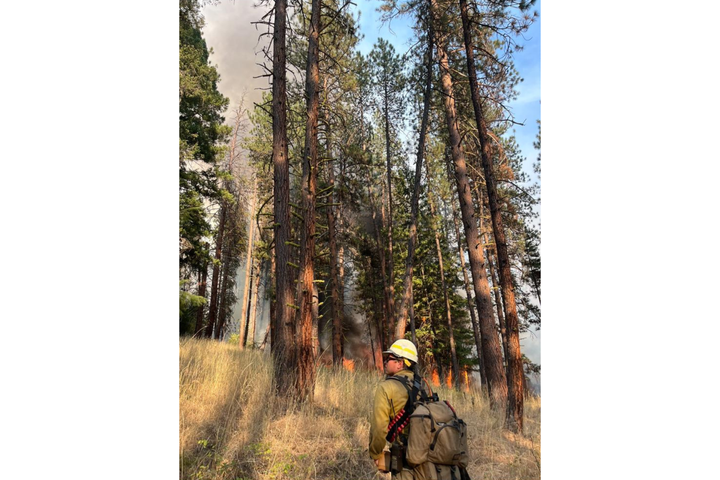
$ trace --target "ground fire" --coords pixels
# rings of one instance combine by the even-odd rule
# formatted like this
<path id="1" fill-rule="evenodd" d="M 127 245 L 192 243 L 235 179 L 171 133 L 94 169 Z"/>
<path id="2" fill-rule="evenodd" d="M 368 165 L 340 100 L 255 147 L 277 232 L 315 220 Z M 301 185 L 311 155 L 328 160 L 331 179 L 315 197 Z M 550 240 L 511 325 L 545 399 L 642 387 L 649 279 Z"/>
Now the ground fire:
<path id="1" fill-rule="evenodd" d="M 437 369 L 433 369 L 432 374 L 431 381 L 434 387 L 435 385 L 436 387 L 440 385 L 438 370 Z"/>

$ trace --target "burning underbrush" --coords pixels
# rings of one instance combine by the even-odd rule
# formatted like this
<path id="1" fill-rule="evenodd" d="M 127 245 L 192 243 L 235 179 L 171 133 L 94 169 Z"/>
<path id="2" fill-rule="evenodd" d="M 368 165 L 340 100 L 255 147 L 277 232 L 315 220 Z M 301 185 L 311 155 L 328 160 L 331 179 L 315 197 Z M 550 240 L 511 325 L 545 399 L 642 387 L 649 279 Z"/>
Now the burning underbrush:
<path id="1" fill-rule="evenodd" d="M 238 347 L 212 341 L 191 339 L 180 341 L 180 478 L 189 480 L 352 479 L 390 479 L 389 475 L 379 474 L 367 453 L 370 414 L 375 387 L 382 377 L 377 370 L 368 370 L 364 362 L 344 361 L 342 369 L 321 365 L 318 370 L 314 404 L 288 408 L 285 399 L 274 396 L 272 389 L 272 363 L 268 355 L 255 351 L 239 351 Z M 471 462 L 468 469 L 472 479 L 540 479 L 540 398 L 530 396 L 525 403 L 525 436 L 515 436 L 503 430 L 504 411 L 493 412 L 488 406 L 487 399 L 474 385 L 465 383 L 460 392 L 439 383 L 439 375 L 436 383 L 429 379 L 433 389 L 450 402 L 469 425 L 468 435 Z"/>

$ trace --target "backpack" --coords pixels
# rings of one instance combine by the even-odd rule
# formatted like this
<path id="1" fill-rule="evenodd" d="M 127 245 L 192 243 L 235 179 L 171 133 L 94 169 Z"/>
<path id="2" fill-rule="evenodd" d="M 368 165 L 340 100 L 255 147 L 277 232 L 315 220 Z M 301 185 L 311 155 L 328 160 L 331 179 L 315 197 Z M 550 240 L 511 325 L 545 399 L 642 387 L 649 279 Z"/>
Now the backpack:
<path id="1" fill-rule="evenodd" d="M 388 378 L 396 380 L 403 384 L 408 391 L 408 400 L 405 407 L 390 424 L 387 440 L 393 443 L 402 429 L 409 425 L 409 432 L 405 446 L 405 459 L 409 467 L 414 467 L 416 478 L 434 480 L 470 480 L 466 468 L 468 464 L 467 425 L 456 413 L 448 401 L 440 401 L 436 393 L 429 396 L 420 389 L 420 376 L 415 372 L 412 390 L 409 386 L 406 378 L 393 376 Z M 416 400 L 419 393 L 420 399 Z"/>

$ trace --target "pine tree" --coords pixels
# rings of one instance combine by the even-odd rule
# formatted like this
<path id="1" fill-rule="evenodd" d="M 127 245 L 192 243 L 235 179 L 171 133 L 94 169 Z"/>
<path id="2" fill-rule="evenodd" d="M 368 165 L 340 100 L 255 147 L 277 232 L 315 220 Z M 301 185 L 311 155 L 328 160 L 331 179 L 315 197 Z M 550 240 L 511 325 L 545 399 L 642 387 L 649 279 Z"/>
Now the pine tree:
<path id="1" fill-rule="evenodd" d="M 315 216 L 318 170 L 318 126 L 319 104 L 319 36 L 321 27 L 320 22 L 320 0 L 312 0 L 312 9 L 308 35 L 308 47 L 306 77 L 307 118 L 302 170 L 303 225 L 300 245 L 301 259 L 298 287 L 300 291 L 300 303 L 298 331 L 297 358 L 298 377 L 295 392 L 297 398 L 303 400 L 307 399 L 312 400 L 315 378 L 315 357 L 313 347 L 313 299 L 315 274 L 314 267 L 316 220 Z"/>
<path id="2" fill-rule="evenodd" d="M 222 114 L 229 101 L 216 89 L 219 78 L 216 68 L 209 63 L 210 52 L 202 35 L 204 20 L 200 12 L 201 6 L 199 0 L 182 0 L 179 5 L 179 119 L 180 154 L 179 165 L 179 195 L 180 267 L 181 285 L 188 286 L 193 275 L 198 279 L 197 295 L 193 296 L 189 291 L 181 291 L 181 298 L 189 301 L 181 302 L 181 334 L 190 331 L 189 318 L 195 318 L 194 331 L 202 331 L 202 307 L 204 303 L 207 269 L 211 260 L 207 242 L 211 229 L 206 208 L 210 202 L 220 197 L 216 173 L 212 167 L 224 152 L 222 143 L 231 129 L 223 124 Z"/>
<path id="3" fill-rule="evenodd" d="M 408 311 L 412 309 L 412 287 L 414 254 L 417 241 L 417 221 L 421 179 L 422 175 L 423 156 L 425 152 L 425 145 L 431 100 L 432 86 L 433 42 L 433 22 L 427 22 L 427 46 L 425 70 L 425 88 L 423 96 L 423 106 L 416 159 L 413 194 L 411 202 L 411 214 L 405 270 L 403 278 L 403 291 L 401 300 L 397 310 L 396 317 L 398 321 L 395 334 L 395 338 L 404 338 L 406 327 Z M 412 341 L 416 341 L 414 316 L 411 316 Z"/>
<path id="4" fill-rule="evenodd" d="M 471 196 L 464 151 L 461 144 L 460 136 L 453 92 L 453 82 L 450 74 L 449 63 L 446 49 L 447 33 L 437 28 L 437 50 L 440 67 L 441 84 L 443 89 L 447 128 L 449 130 L 456 183 L 459 197 L 461 214 L 468 248 L 470 266 L 481 325 L 483 347 L 482 352 L 488 380 L 488 386 L 491 400 L 495 406 L 503 405 L 507 399 L 507 385 L 502 363 L 499 343 L 495 334 L 494 319 L 486 274 L 483 264 L 483 257 L 474 217 L 475 210 Z M 443 20 L 436 0 L 431 0 L 432 15 L 438 25 L 442 25 Z"/>
<path id="5" fill-rule="evenodd" d="M 388 217 L 383 221 L 383 225 L 387 230 L 387 269 L 388 275 L 387 282 L 387 311 L 390 319 L 389 330 L 395 332 L 396 338 L 401 338 L 395 328 L 394 280 L 393 227 L 393 196 L 392 179 L 393 175 L 392 160 L 391 138 L 397 135 L 391 131 L 391 124 L 396 126 L 401 120 L 402 104 L 405 94 L 405 77 L 402 67 L 403 60 L 395 51 L 393 46 L 385 40 L 380 38 L 369 55 L 369 60 L 373 68 L 373 81 L 377 98 L 377 105 L 381 112 L 384 128 L 386 171 L 386 187 L 383 204 L 387 206 Z M 387 209 L 383 208 L 383 212 Z"/>
<path id="6" fill-rule="evenodd" d="M 293 387 L 293 372 L 295 368 L 295 330 L 291 310 L 292 296 L 290 270 L 290 251 L 288 243 L 290 239 L 290 184 L 287 132 L 286 54 L 287 0 L 275 0 L 273 29 L 272 108 L 272 155 L 274 170 L 274 225 L 275 302 L 271 346 L 275 368 L 275 384 L 278 394 L 283 395 Z"/>
<path id="7" fill-rule="evenodd" d="M 468 76 L 470 83 L 471 95 L 478 135 L 482 164 L 485 180 L 499 267 L 500 284 L 505 312 L 505 321 L 507 328 L 508 402 L 506 420 L 506 427 L 512 431 L 523 433 L 523 379 L 521 355 L 519 342 L 518 317 L 505 232 L 498 203 L 496 182 L 492 164 L 490 137 L 481 98 L 476 69 L 474 48 L 468 11 L 467 0 L 459 0 L 463 30 L 463 37 L 466 55 Z M 491 7 L 494 12 L 498 12 L 504 6 L 501 1 Z"/>

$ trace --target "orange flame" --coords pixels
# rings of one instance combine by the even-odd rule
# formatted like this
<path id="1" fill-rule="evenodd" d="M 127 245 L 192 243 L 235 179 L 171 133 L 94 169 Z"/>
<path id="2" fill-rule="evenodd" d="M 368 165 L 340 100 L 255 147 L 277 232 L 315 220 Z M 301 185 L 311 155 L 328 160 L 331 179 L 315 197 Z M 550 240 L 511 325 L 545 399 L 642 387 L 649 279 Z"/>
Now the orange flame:
<path id="1" fill-rule="evenodd" d="M 354 360 L 351 360 L 343 358 L 342 363 L 343 361 L 343 368 L 344 368 L 349 371 L 353 372 L 355 368 L 355 364 Z"/>
<path id="2" fill-rule="evenodd" d="M 448 369 L 448 372 L 446 380 L 446 384 L 448 388 L 452 388 L 452 370 Z"/>
<path id="3" fill-rule="evenodd" d="M 468 371 L 466 368 L 463 372 L 464 381 L 463 382 L 464 386 L 464 390 L 465 392 L 469 392 L 469 380 Z"/>
<path id="4" fill-rule="evenodd" d="M 436 387 L 440 385 L 439 378 L 438 370 L 433 368 L 431 381 L 433 386 L 437 386 Z"/>

